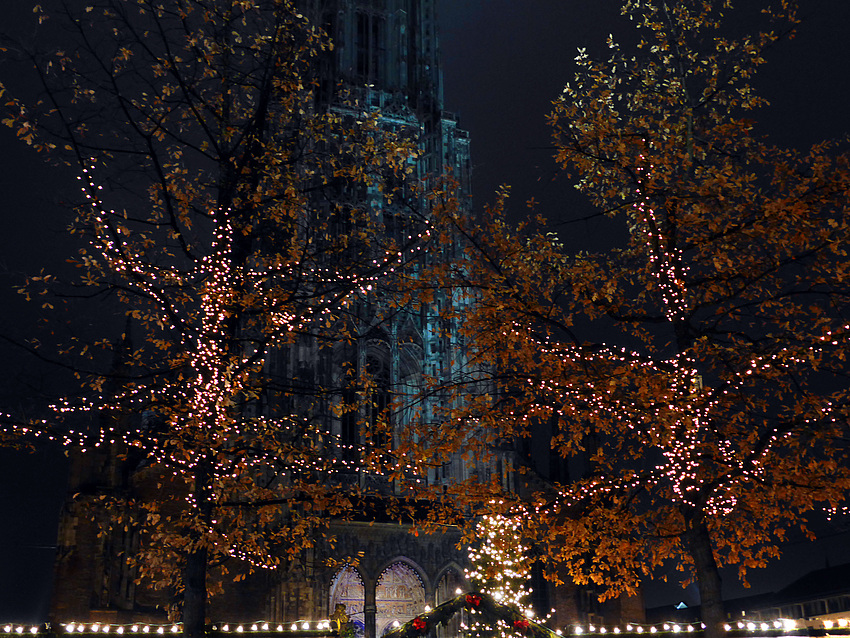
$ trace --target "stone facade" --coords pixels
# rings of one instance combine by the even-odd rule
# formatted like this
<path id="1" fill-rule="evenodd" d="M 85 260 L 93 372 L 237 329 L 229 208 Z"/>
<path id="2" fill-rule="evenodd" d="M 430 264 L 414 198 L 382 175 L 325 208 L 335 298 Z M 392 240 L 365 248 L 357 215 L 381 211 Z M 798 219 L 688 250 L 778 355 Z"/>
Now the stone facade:
<path id="1" fill-rule="evenodd" d="M 280 579 L 270 600 L 269 617 L 289 620 L 331 617 L 338 604 L 343 604 L 358 633 L 367 636 L 384 634 L 394 621 L 404 622 L 422 612 L 425 605 L 435 606 L 455 595 L 455 589 L 467 587 L 463 579 L 463 556 L 457 547 L 458 535 L 451 533 L 413 536 L 406 527 L 388 523 L 347 523 L 335 525 L 332 531 L 337 538 L 337 552 L 346 555 L 362 553 L 362 557 L 356 566 L 323 567 L 319 562 L 314 570 L 300 569 Z"/>

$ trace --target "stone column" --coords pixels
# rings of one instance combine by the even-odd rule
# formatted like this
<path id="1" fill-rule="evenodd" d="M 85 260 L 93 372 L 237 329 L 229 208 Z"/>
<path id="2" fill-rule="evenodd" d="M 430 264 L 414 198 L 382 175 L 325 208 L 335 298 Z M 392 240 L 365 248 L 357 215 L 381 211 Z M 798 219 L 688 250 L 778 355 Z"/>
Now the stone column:
<path id="1" fill-rule="evenodd" d="M 436 590 L 432 591 L 425 591 L 425 597 L 424 604 L 430 606 L 432 609 L 437 606 L 436 597 Z"/>
<path id="2" fill-rule="evenodd" d="M 376 638 L 376 582 L 371 579 L 364 579 L 364 638 Z"/>

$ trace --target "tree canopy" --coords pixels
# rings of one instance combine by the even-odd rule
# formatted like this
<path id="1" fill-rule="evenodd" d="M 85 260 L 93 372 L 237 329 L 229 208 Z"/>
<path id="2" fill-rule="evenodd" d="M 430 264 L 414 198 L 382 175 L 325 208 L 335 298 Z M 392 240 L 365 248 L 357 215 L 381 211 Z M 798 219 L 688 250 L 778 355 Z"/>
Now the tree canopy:
<path id="1" fill-rule="evenodd" d="M 20 292 L 51 307 L 82 299 L 107 299 L 117 319 L 95 324 L 96 337 L 55 344 L 61 360 L 85 370 L 82 392 L 52 407 L 51 414 L 4 428 L 16 436 L 42 433 L 80 449 L 110 447 L 140 479 L 119 493 L 79 495 L 109 506 L 114 525 L 135 531 L 142 543 L 134 561 L 137 576 L 175 593 L 186 635 L 202 635 L 210 571 L 225 572 L 236 562 L 238 579 L 256 567 L 274 567 L 329 539 L 328 521 L 355 516 L 371 495 L 371 487 L 338 478 L 362 466 L 375 474 L 406 475 L 406 465 L 391 455 L 385 406 L 377 404 L 373 371 L 343 358 L 335 382 L 276 370 L 280 354 L 302 345 L 328 367 L 340 349 L 365 337 L 364 307 L 375 322 L 394 312 L 398 278 L 422 255 L 430 239 L 422 224 L 423 197 L 416 182 L 418 127 L 387 126 L 376 110 L 336 90 L 334 100 L 320 99 L 323 62 L 334 44 L 291 0 L 67 0 L 48 10 L 35 7 L 42 23 L 62 34 L 48 51 L 9 41 L 6 52 L 29 61 L 42 82 L 43 96 L 32 105 L 7 95 L 5 122 L 21 140 L 77 170 L 81 193 L 73 204 L 70 231 L 82 239 L 70 282 L 52 274 L 32 277 Z M 347 415 L 361 419 L 365 437 L 359 442 L 342 441 L 327 425 Z M 376 214 L 376 202 L 392 206 L 399 220 L 388 228 L 390 216 Z M 389 516 L 400 515 L 403 499 L 384 499 Z"/>
<path id="2" fill-rule="evenodd" d="M 579 50 L 577 76 L 554 102 L 550 119 L 557 162 L 598 211 L 620 224 L 625 240 L 607 250 L 570 254 L 564 247 L 569 225 L 532 214 L 517 226 L 508 221 L 507 190 L 478 224 L 449 214 L 444 221 L 466 237 L 466 262 L 441 272 L 447 284 L 474 291 L 479 301 L 465 316 L 464 332 L 483 368 L 492 370 L 493 402 L 472 403 L 454 413 L 458 423 L 473 421 L 507 440 L 543 438 L 572 476 L 527 477 L 526 488 L 486 501 L 523 516 L 526 536 L 534 541 L 553 579 L 564 565 L 575 582 L 599 584 L 607 596 L 631 591 L 668 560 L 700 584 L 703 618 L 712 636 L 723 619 L 718 566 L 737 565 L 741 576 L 775 558 L 790 528 L 806 529 L 807 511 L 845 512 L 850 477 L 848 461 L 848 195 L 850 159 L 844 142 L 822 142 L 806 150 L 780 148 L 755 133 L 754 117 L 769 106 L 758 96 L 752 81 L 772 43 L 791 35 L 798 22 L 795 2 L 776 2 L 756 17 L 730 2 L 628 0 L 622 7 L 637 29 L 637 50 L 629 54 L 610 36 L 607 57 L 596 61 Z M 741 25 L 758 18 L 760 27 L 743 33 Z"/>

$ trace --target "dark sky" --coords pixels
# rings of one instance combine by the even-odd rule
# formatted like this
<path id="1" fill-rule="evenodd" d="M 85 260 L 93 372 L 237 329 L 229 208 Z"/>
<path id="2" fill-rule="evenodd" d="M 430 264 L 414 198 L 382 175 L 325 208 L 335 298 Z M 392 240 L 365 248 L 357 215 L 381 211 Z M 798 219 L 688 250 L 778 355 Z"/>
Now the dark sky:
<path id="1" fill-rule="evenodd" d="M 608 32 L 625 41 L 631 24 L 620 17 L 618 0 L 442 0 L 440 5 L 446 108 L 459 114 L 462 126 L 472 133 L 476 207 L 491 200 L 499 183 L 513 184 L 517 214 L 530 195 L 542 203 L 541 210 L 556 219 L 580 218 L 591 211 L 566 181 L 557 179 L 544 118 L 552 101 L 572 77 L 577 46 L 601 53 Z M 805 21 L 795 40 L 777 47 L 761 75 L 760 86 L 773 105 L 761 118 L 777 142 L 801 147 L 822 139 L 846 136 L 850 127 L 847 112 L 850 101 L 850 37 L 850 3 L 845 0 L 803 0 Z M 22 470 L 20 460 L 5 452 L 0 453 L 0 620 L 34 620 L 44 615 L 56 515 L 62 495 L 62 456 L 47 451 L 26 458 Z M 58 203 L 68 185 L 67 177 L 43 166 L 33 152 L 16 144 L 4 126 L 0 132 L 0 212 L 5 225 L 0 240 L 0 334 L 26 335 L 36 314 L 7 293 L 20 273 L 51 269 L 62 262 L 69 245 L 63 231 L 62 210 Z M 793 542 L 780 566 L 751 578 L 759 590 L 776 590 L 810 569 L 850 561 L 850 535 L 833 526 L 819 543 Z M 38 395 L 49 384 L 12 350 L 0 342 L 0 399 L 10 402 L 25 394 Z M 34 0 L 4 0 L 2 29 L 30 22 Z M 579 248 L 597 246 L 604 229 L 584 224 L 574 227 L 572 243 Z M 694 602 L 691 592 L 650 587 L 650 603 Z M 728 577 L 726 596 L 750 593 L 733 586 Z"/>
<path id="2" fill-rule="evenodd" d="M 512 183 L 520 204 L 532 194 L 558 212 L 571 216 L 567 206 L 582 205 L 582 201 L 558 202 L 568 185 L 550 184 L 556 170 L 546 147 L 551 141 L 543 118 L 567 81 L 573 79 L 576 47 L 585 47 L 591 54 L 603 52 L 605 35 L 613 33 L 617 41 L 625 42 L 633 31 L 630 22 L 619 15 L 619 0 L 445 0 L 440 4 L 446 109 L 460 113 L 461 124 L 472 133 L 476 205 L 489 200 L 500 182 Z M 819 140 L 847 135 L 850 124 L 846 116 L 850 85 L 850 41 L 845 30 L 850 22 L 850 4 L 842 0 L 803 0 L 804 21 L 795 40 L 777 45 L 757 82 L 772 105 L 762 118 L 778 143 L 805 146 Z M 764 5 L 764 1 L 750 0 L 744 4 Z"/>

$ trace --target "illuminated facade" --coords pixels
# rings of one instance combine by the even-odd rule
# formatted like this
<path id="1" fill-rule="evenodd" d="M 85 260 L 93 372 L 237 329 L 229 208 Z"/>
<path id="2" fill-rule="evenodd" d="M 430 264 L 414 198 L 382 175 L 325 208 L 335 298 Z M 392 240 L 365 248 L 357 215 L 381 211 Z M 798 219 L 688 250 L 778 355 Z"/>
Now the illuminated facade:
<path id="1" fill-rule="evenodd" d="M 423 182 L 448 168 L 459 184 L 461 205 L 469 206 L 471 197 L 469 138 L 450 113 L 444 111 L 436 7 L 436 0 L 302 0 L 303 11 L 331 35 L 335 49 L 322 60 L 319 97 L 323 107 L 347 111 L 353 101 L 365 111 L 379 109 L 384 127 L 417 136 L 420 152 L 416 177 Z M 358 631 L 369 638 L 386 633 L 395 621 L 404 622 L 422 612 L 425 605 L 434 606 L 450 598 L 463 583 L 464 553 L 456 548 L 458 538 L 451 534 L 414 537 L 406 528 L 390 522 L 370 520 L 367 514 L 361 522 L 336 524 L 331 529 L 337 539 L 336 556 L 362 555 L 357 567 L 324 568 L 320 554 L 277 575 L 264 613 L 275 619 L 328 618 L 341 603 Z M 445 380 L 464 362 L 460 346 L 436 315 L 417 309 L 399 312 L 390 321 L 363 307 L 356 312 L 361 337 L 356 343 L 323 350 L 310 338 L 283 352 L 270 368 L 271 377 L 296 379 L 308 386 L 342 388 L 345 365 L 370 375 L 377 383 L 377 394 L 369 410 L 382 411 L 393 396 L 416 395 L 425 376 Z M 332 411 L 323 405 L 327 428 L 341 444 L 340 456 L 364 443 L 359 427 L 370 415 L 329 416 Z M 388 204 L 377 189 L 359 195 L 383 218 L 386 229 L 404 228 L 406 211 L 398 203 Z M 469 469 L 458 457 L 422 479 L 432 484 L 451 480 Z M 382 478 L 354 469 L 344 479 L 381 490 Z M 284 397 L 283 405 L 270 399 L 270 408 L 291 411 L 315 410 L 314 404 L 299 407 L 297 397 Z M 392 419 L 431 419 L 434 415 L 427 401 L 414 413 L 395 413 Z M 399 491 L 400 485 L 386 483 L 382 489 Z M 344 394 L 332 400 L 350 401 Z"/>

